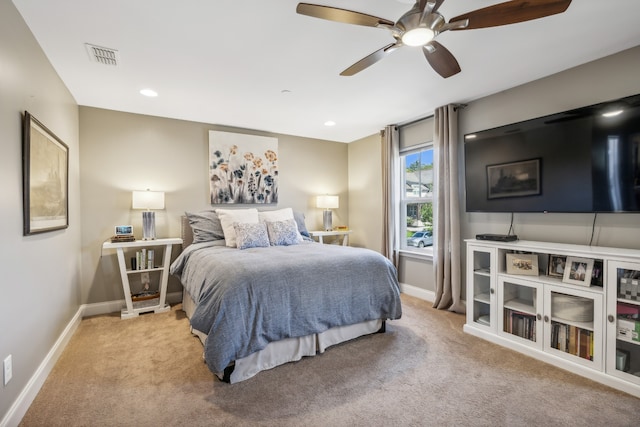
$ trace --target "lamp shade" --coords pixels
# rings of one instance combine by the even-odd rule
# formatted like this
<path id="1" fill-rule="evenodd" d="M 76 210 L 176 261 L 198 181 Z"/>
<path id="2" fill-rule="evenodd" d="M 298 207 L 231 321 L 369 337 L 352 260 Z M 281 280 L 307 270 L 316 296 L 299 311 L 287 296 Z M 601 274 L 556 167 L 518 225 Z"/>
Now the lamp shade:
<path id="1" fill-rule="evenodd" d="M 337 209 L 339 206 L 339 197 L 337 196 L 323 195 L 321 196 L 317 196 L 316 206 L 319 208 L 328 209 Z"/>
<path id="2" fill-rule="evenodd" d="M 165 193 L 160 191 L 153 191 L 148 190 L 144 191 L 132 191 L 132 209 L 165 209 Z"/>

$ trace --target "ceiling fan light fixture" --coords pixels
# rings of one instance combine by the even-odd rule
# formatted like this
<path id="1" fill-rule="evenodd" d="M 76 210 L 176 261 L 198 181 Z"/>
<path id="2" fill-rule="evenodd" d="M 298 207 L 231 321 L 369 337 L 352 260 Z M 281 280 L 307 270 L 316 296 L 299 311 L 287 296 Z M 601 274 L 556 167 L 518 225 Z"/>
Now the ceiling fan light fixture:
<path id="1" fill-rule="evenodd" d="M 403 44 L 416 47 L 419 46 L 423 46 L 432 41 L 435 36 L 435 32 L 429 28 L 423 27 L 417 27 L 419 28 L 414 28 L 406 32 L 402 35 L 402 40 Z"/>

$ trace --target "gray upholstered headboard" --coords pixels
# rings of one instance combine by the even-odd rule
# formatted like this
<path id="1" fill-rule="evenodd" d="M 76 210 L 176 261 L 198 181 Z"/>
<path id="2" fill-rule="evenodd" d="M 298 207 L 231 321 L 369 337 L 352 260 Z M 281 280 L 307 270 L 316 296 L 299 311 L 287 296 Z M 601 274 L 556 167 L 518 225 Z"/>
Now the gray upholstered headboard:
<path id="1" fill-rule="evenodd" d="M 181 236 L 183 241 L 182 248 L 183 250 L 187 247 L 193 243 L 193 231 L 186 215 L 182 215 L 181 218 Z"/>

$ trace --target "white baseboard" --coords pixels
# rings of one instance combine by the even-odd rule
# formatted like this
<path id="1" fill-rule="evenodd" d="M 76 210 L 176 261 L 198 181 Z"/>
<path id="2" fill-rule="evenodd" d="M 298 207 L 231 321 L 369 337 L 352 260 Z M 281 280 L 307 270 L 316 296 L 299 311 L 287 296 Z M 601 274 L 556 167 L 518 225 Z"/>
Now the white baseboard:
<path id="1" fill-rule="evenodd" d="M 97 315 L 119 312 L 125 307 L 125 300 L 120 300 L 98 303 L 89 304 L 83 305 L 84 309 L 82 317 L 87 317 Z M 175 304 L 182 301 L 182 292 L 167 293 L 166 302 L 170 304 Z"/>
<path id="2" fill-rule="evenodd" d="M 435 292 L 431 291 L 411 285 L 400 283 L 400 288 L 401 292 L 414 297 L 430 302 L 435 302 Z"/>
<path id="3" fill-rule="evenodd" d="M 0 427 L 17 427 L 37 395 L 49 374 L 78 327 L 82 318 L 90 316 L 119 312 L 125 305 L 125 299 L 121 300 L 99 303 L 81 305 L 62 333 L 37 369 L 5 416 L 0 422 Z M 174 292 L 167 294 L 167 302 L 171 304 L 182 302 L 182 292 Z"/>
<path id="4" fill-rule="evenodd" d="M 28 409 L 40 390 L 46 379 L 79 325 L 82 317 L 83 309 L 82 305 L 65 328 L 62 333 L 37 369 L 5 416 L 0 422 L 0 427 L 9 427 L 18 426 Z"/>

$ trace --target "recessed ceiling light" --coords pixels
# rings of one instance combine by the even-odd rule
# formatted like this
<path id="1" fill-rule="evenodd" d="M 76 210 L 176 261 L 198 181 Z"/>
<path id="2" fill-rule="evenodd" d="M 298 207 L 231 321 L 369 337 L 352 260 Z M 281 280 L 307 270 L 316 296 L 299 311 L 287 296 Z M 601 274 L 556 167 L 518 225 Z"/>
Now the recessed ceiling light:
<path id="1" fill-rule="evenodd" d="M 156 91 L 146 88 L 148 89 L 144 89 L 140 90 L 140 93 L 145 96 L 150 97 L 154 97 L 158 96 L 158 93 Z"/>
<path id="2" fill-rule="evenodd" d="M 336 124 L 336 122 L 329 120 L 324 123 L 325 126 L 335 126 Z"/>
<path id="3" fill-rule="evenodd" d="M 475 134 L 469 134 L 465 136 L 465 139 L 474 139 L 478 136 Z"/>

